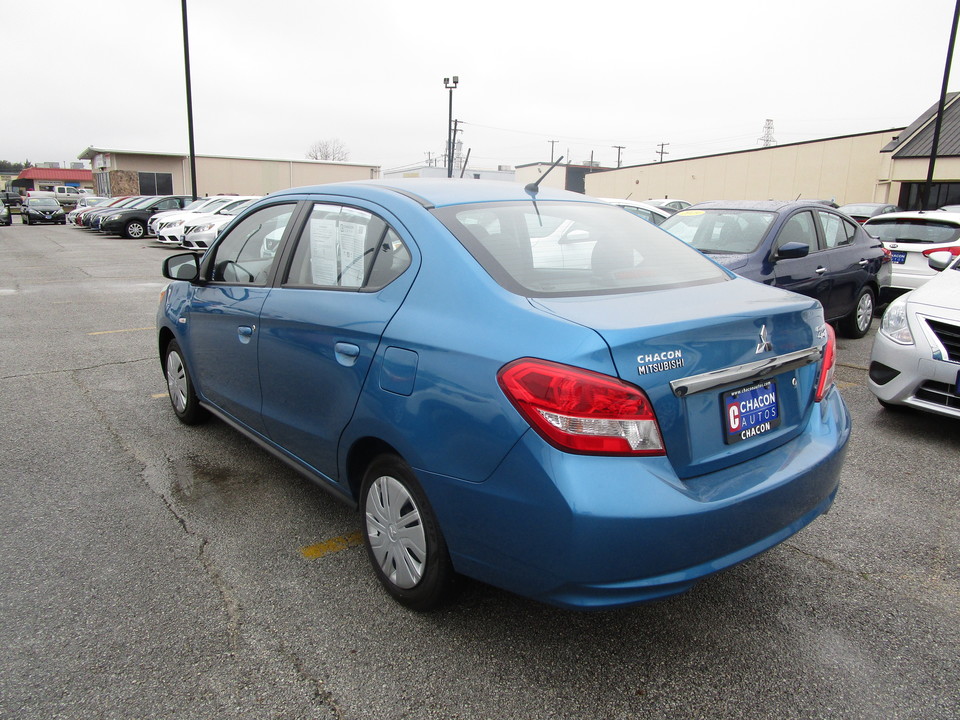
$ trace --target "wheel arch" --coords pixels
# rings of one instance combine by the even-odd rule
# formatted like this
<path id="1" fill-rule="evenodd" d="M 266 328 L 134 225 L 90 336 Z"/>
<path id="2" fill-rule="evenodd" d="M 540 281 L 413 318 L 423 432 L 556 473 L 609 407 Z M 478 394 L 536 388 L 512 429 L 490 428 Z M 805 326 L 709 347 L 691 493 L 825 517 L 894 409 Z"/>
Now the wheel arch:
<path id="1" fill-rule="evenodd" d="M 164 358 L 167 346 L 169 345 L 170 341 L 176 339 L 174 334 L 168 327 L 161 327 L 158 333 L 158 355 L 160 362 L 162 368 L 164 364 Z"/>
<path id="2" fill-rule="evenodd" d="M 364 474 L 367 468 L 376 457 L 383 454 L 392 454 L 402 458 L 401 454 L 392 446 L 381 438 L 367 436 L 357 439 L 350 448 L 347 454 L 345 465 L 346 479 L 350 494 L 355 504 L 359 508 L 359 500 Z"/>

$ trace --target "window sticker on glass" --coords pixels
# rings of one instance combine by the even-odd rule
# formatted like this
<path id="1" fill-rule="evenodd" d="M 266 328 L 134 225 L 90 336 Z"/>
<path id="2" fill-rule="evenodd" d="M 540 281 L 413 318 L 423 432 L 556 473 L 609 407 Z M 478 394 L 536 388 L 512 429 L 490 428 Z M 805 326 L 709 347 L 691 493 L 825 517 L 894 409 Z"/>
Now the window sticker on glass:
<path id="1" fill-rule="evenodd" d="M 314 285 L 324 286 L 360 287 L 363 283 L 365 270 L 364 255 L 369 215 L 343 209 L 341 212 L 325 212 L 321 215 L 315 210 L 310 222 L 310 235 L 311 279 Z"/>

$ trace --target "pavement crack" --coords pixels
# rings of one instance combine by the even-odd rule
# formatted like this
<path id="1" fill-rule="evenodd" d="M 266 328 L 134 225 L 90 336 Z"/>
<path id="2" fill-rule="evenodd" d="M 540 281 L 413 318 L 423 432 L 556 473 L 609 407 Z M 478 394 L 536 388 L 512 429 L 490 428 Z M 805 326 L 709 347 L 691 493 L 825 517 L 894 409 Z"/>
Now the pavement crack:
<path id="1" fill-rule="evenodd" d="M 148 361 L 153 362 L 156 358 L 150 357 L 117 361 L 75 368 L 63 368 L 38 372 L 25 373 L 0 376 L 0 380 L 9 380 L 36 377 L 52 376 L 67 373 L 83 372 L 97 369 L 135 364 Z"/>

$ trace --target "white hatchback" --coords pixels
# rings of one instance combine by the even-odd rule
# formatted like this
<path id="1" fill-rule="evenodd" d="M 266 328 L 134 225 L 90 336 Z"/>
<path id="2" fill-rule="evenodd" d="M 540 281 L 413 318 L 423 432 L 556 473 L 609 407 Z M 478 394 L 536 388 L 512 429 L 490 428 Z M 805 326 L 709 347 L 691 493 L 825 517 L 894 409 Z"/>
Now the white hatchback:
<path id="1" fill-rule="evenodd" d="M 870 218 L 862 226 L 871 235 L 880 239 L 892 256 L 890 285 L 882 290 L 885 301 L 921 286 L 938 273 L 927 264 L 930 253 L 948 249 L 955 254 L 960 253 L 960 213 L 938 211 L 894 212 Z"/>

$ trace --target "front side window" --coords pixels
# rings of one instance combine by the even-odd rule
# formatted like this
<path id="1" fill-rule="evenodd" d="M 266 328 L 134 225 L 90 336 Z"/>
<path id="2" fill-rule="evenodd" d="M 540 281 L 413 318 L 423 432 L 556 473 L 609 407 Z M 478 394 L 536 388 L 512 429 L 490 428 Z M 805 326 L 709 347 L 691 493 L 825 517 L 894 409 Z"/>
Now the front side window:
<path id="1" fill-rule="evenodd" d="M 612 205 L 575 202 L 521 201 L 435 208 L 434 213 L 493 278 L 509 291 L 526 296 L 562 296 L 644 291 L 727 280 L 726 273 L 694 250 L 645 221 Z"/>
<path id="2" fill-rule="evenodd" d="M 812 213 L 808 211 L 804 211 L 795 214 L 788 219 L 781 229 L 776 242 L 776 248 L 780 248 L 791 243 L 807 245 L 811 253 L 818 251 L 819 247 L 816 230 Z"/>
<path id="3" fill-rule="evenodd" d="M 284 283 L 291 286 L 348 289 L 379 289 L 398 277 L 411 263 L 408 249 L 393 230 L 380 218 L 364 210 L 338 205 L 316 204 L 300 235 L 296 249 Z"/>
<path id="4" fill-rule="evenodd" d="M 246 217 L 227 234 L 213 249 L 210 279 L 215 282 L 261 286 L 266 284 L 275 260 L 282 236 L 294 210 L 294 204 L 283 204 L 263 208 Z"/>

